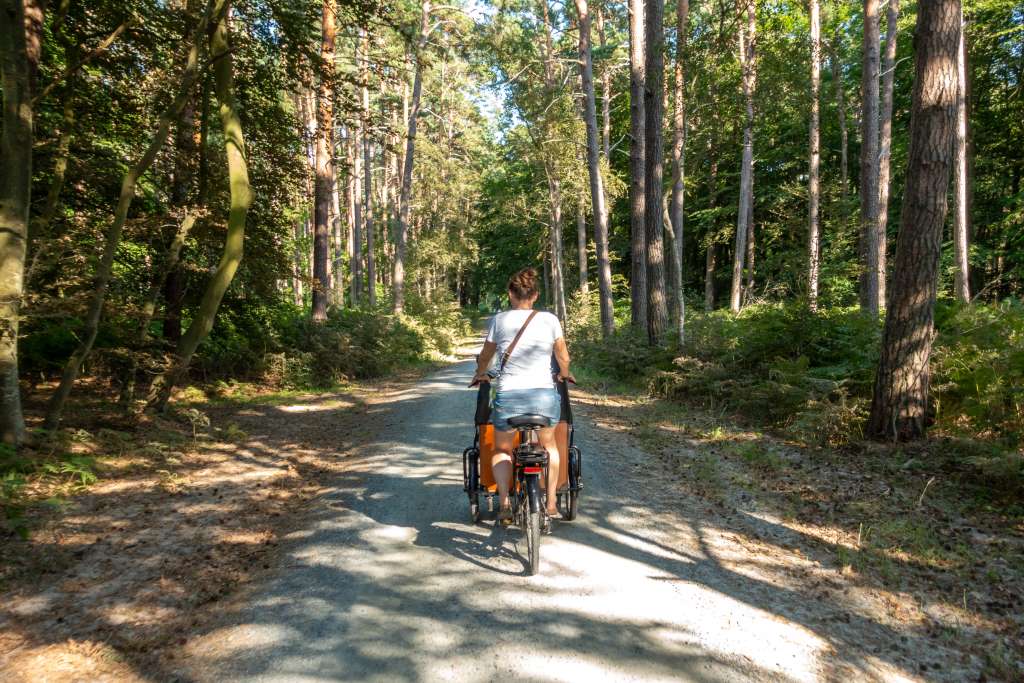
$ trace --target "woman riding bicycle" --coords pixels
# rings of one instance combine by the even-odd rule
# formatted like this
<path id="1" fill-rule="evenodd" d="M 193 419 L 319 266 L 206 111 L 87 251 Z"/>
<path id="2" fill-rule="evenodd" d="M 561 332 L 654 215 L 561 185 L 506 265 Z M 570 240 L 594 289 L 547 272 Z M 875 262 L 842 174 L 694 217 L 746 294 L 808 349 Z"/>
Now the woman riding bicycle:
<path id="1" fill-rule="evenodd" d="M 555 438 L 555 428 L 560 418 L 561 400 L 552 371 L 551 358 L 553 353 L 558 364 L 557 381 L 575 381 L 569 370 L 570 359 L 559 320 L 551 313 L 531 310 L 538 297 L 537 272 L 532 268 L 525 268 L 513 275 L 508 284 L 510 310 L 498 313 L 492 319 L 483 349 L 479 357 L 474 381 L 492 382 L 487 370 L 496 353 L 505 361 L 496 379 L 496 389 L 492 409 L 492 420 L 495 431 L 495 449 L 492 459 L 492 469 L 499 493 L 498 521 L 505 524 L 511 520 L 509 493 L 513 471 L 511 457 L 516 431 L 510 428 L 508 420 L 519 415 L 539 415 L 548 419 L 548 426 L 539 430 L 539 442 L 549 453 L 546 514 L 550 517 L 557 514 L 556 500 L 559 466 L 559 455 Z M 512 354 L 506 355 L 510 346 L 514 346 Z"/>

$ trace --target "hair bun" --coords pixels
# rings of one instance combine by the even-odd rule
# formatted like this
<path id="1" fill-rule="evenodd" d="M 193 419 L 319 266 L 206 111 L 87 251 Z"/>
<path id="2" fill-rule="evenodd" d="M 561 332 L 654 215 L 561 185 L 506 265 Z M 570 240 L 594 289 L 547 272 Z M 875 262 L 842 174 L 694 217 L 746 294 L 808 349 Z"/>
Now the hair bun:
<path id="1" fill-rule="evenodd" d="M 537 284 L 538 275 L 536 269 L 532 267 L 528 267 L 520 270 L 511 277 L 508 283 L 508 290 L 514 297 L 520 300 L 526 300 L 531 298 L 539 292 Z"/>

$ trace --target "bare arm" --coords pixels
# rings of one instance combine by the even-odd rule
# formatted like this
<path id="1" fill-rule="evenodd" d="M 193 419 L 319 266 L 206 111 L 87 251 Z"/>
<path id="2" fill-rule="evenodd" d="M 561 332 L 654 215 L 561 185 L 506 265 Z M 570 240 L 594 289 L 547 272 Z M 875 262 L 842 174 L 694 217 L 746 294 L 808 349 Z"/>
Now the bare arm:
<path id="1" fill-rule="evenodd" d="M 477 359 L 477 368 L 472 382 L 470 387 L 481 381 L 491 381 L 486 372 L 497 349 L 497 345 L 493 342 L 485 342 L 482 350 Z"/>
<path id="2" fill-rule="evenodd" d="M 559 369 L 558 380 L 567 380 L 575 384 L 575 379 L 572 375 L 569 368 L 570 364 L 570 357 L 564 337 L 559 337 L 554 344 L 554 352 Z"/>

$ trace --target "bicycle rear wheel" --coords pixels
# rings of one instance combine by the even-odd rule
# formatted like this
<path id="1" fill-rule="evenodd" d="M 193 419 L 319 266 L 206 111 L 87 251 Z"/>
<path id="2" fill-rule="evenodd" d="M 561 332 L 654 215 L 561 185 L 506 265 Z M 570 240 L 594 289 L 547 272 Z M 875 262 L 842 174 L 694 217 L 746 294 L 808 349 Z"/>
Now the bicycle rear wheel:
<path id="1" fill-rule="evenodd" d="M 528 481 L 529 505 L 525 515 L 525 527 L 524 531 L 527 539 L 528 573 L 532 576 L 538 574 L 540 563 L 540 550 L 541 532 L 540 485 L 538 476 L 531 476 Z"/>

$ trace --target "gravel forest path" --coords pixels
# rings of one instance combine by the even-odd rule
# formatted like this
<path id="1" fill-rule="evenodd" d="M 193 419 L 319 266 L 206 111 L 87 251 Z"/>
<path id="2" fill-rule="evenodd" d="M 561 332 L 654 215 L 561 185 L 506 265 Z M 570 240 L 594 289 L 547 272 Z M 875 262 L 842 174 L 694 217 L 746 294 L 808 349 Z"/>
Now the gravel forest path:
<path id="1" fill-rule="evenodd" d="M 577 522 L 556 522 L 553 534 L 543 538 L 540 575 L 525 576 L 525 542 L 517 529 L 496 529 L 490 520 L 471 525 L 461 479 L 460 450 L 471 442 L 474 392 L 466 388 L 473 362 L 465 360 L 438 371 L 365 415 L 376 435 L 313 508 L 309 522 L 286 537 L 279 566 L 224 609 L 217 623 L 187 644 L 174 676 L 196 681 L 590 681 L 595 680 L 706 681 L 920 680 L 914 654 L 935 646 L 904 635 L 858 602 L 836 569 L 801 548 L 791 531 L 753 510 L 738 513 L 756 534 L 737 535 L 735 519 L 684 495 L 651 468 L 652 458 L 590 416 L 585 399 L 577 406 L 577 441 L 584 453 L 585 488 Z M 312 404 L 305 413 L 287 415 L 290 430 L 302 430 L 301 420 L 317 411 Z M 959 673 L 946 668 L 938 678 L 955 681 Z"/>

